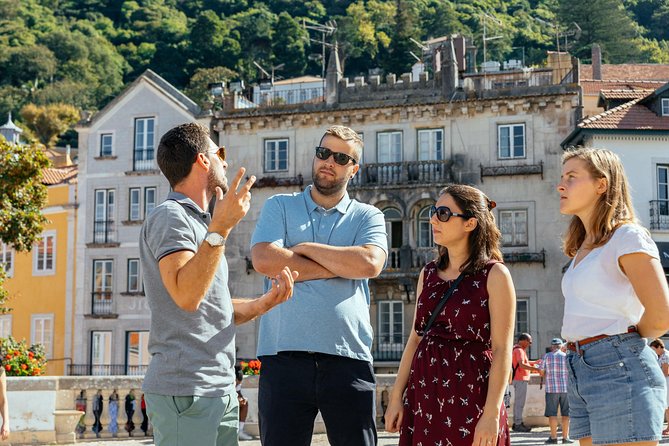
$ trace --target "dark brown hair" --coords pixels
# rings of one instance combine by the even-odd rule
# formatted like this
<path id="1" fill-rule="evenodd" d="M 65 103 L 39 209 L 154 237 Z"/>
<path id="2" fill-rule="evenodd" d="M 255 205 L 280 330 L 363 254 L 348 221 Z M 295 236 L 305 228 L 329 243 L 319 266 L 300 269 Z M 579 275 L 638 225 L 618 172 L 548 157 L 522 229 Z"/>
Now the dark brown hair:
<path id="1" fill-rule="evenodd" d="M 470 275 L 483 269 L 490 260 L 502 261 L 503 257 L 500 248 L 501 234 L 495 223 L 494 215 L 491 211 L 495 204 L 481 191 L 471 186 L 456 184 L 449 184 L 440 191 L 440 196 L 447 194 L 451 196 L 464 213 L 477 220 L 477 227 L 469 235 L 469 256 L 465 263 L 461 266 L 460 271 Z M 437 265 L 439 269 L 445 270 L 449 264 L 448 248 L 439 245 L 439 254 Z"/>
<path id="2" fill-rule="evenodd" d="M 187 123 L 175 127 L 169 130 L 161 139 L 158 146 L 156 159 L 160 169 L 169 182 L 171 187 L 173 188 L 189 175 L 196 158 L 199 153 L 206 153 L 209 149 L 209 132 L 207 128 L 197 123 Z"/>

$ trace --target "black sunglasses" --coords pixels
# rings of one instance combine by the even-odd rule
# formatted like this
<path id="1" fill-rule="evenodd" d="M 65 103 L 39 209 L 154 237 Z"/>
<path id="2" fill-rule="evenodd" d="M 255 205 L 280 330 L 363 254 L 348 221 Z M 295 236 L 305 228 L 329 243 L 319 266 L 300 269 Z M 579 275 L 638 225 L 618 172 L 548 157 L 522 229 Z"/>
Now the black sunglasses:
<path id="1" fill-rule="evenodd" d="M 325 147 L 319 146 L 315 147 L 316 153 L 316 157 L 322 160 L 326 160 L 333 156 L 335 162 L 340 165 L 344 166 L 351 162 L 355 165 L 357 163 L 356 159 L 352 157 L 347 154 L 339 152 L 335 152 Z"/>
<path id="2" fill-rule="evenodd" d="M 225 161 L 226 157 L 226 150 L 224 146 L 221 146 L 218 150 L 210 152 L 207 152 L 211 154 L 216 154 L 220 159 L 221 161 Z"/>
<path id="3" fill-rule="evenodd" d="M 437 207 L 432 205 L 429 211 L 429 216 L 431 219 L 433 215 L 436 215 L 439 221 L 443 222 L 447 222 L 452 216 L 459 217 L 466 219 L 472 218 L 469 214 L 463 213 L 456 213 L 451 211 L 449 207 L 443 206 Z"/>

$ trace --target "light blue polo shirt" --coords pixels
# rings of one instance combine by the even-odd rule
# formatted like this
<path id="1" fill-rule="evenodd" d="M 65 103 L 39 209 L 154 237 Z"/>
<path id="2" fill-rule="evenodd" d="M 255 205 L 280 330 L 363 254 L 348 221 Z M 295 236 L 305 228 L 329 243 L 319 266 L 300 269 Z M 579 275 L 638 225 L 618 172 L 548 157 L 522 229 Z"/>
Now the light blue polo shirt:
<path id="1" fill-rule="evenodd" d="M 257 356 L 274 355 L 282 351 L 311 351 L 343 356 L 372 362 L 371 349 L 373 333 L 370 321 L 370 293 L 367 279 L 359 280 L 333 278 L 296 282 L 292 298 L 263 315 L 260 322 Z M 387 253 L 387 239 L 383 214 L 376 207 L 353 200 L 346 194 L 334 208 L 326 210 L 315 203 L 310 194 L 312 185 L 301 193 L 274 195 L 265 203 L 251 241 L 251 246 L 265 242 L 288 248 L 304 242 L 313 242 L 335 246 L 353 246 L 372 245 L 380 247 Z M 270 282 L 265 279 L 265 290 L 269 290 Z M 341 261 L 346 262 L 345 256 Z"/>

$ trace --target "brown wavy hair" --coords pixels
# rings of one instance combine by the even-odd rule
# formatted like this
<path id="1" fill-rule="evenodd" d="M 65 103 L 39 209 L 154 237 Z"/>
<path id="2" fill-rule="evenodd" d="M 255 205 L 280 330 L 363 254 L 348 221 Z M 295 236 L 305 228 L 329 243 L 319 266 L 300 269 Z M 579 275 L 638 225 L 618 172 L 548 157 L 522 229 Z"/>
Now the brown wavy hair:
<path id="1" fill-rule="evenodd" d="M 447 194 L 451 196 L 464 213 L 469 215 L 477 220 L 477 226 L 469 235 L 469 256 L 465 263 L 460 267 L 460 271 L 466 274 L 473 274 L 483 269 L 490 260 L 502 261 L 503 259 L 500 247 L 501 233 L 496 224 L 492 209 L 497 205 L 482 192 L 474 187 L 458 184 L 451 184 L 444 187 L 440 192 L 440 196 Z M 437 265 L 438 269 L 445 270 L 449 264 L 448 248 L 439 245 Z"/>
<path id="2" fill-rule="evenodd" d="M 571 159 L 576 158 L 584 161 L 590 174 L 593 179 L 606 179 L 607 186 L 606 190 L 599 198 L 594 211 L 591 230 L 593 237 L 592 248 L 604 245 L 610 238 L 618 227 L 627 223 L 638 223 L 633 208 L 629 191 L 629 187 L 622 163 L 618 155 L 606 149 L 588 148 L 571 148 L 562 155 L 562 164 Z M 573 215 L 563 242 L 563 250 L 566 255 L 573 258 L 584 241 L 586 234 L 586 229 L 579 217 Z"/>

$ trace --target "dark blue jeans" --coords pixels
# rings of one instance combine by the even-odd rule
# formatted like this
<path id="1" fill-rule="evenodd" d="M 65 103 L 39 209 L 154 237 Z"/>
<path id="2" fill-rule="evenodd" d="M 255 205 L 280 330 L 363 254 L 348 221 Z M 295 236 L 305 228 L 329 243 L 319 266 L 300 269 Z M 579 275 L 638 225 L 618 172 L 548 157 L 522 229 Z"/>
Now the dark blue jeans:
<path id="1" fill-rule="evenodd" d="M 280 352 L 276 355 L 261 356 L 262 366 L 259 383 L 259 423 L 262 446 L 310 446 L 315 418 L 320 409 L 331 446 L 374 446 L 377 442 L 375 400 L 376 383 L 372 365 L 368 362 L 334 355 L 303 352 Z"/>

